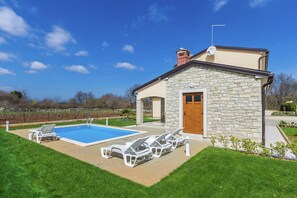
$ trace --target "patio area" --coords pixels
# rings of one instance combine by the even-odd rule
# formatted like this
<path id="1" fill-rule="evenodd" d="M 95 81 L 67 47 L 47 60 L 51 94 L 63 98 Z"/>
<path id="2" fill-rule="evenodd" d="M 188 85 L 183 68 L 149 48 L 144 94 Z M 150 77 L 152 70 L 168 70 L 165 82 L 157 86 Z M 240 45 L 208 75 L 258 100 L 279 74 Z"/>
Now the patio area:
<path id="1" fill-rule="evenodd" d="M 101 147 L 108 146 L 112 144 L 124 144 L 129 141 L 142 137 L 159 134 L 163 133 L 165 130 L 161 128 L 157 128 L 145 127 L 129 127 L 129 129 L 145 131 L 148 133 L 141 134 L 131 137 L 124 138 L 99 144 L 93 145 L 94 146 L 83 147 L 70 143 L 61 140 L 57 141 L 43 141 L 41 145 L 51 148 L 57 151 L 65 154 L 80 160 L 96 166 L 102 169 L 122 177 L 133 181 L 140 184 L 147 186 L 151 186 L 158 182 L 163 178 L 169 175 L 173 171 L 199 152 L 208 146 L 210 144 L 207 142 L 190 139 L 190 150 L 191 156 L 189 157 L 185 156 L 185 146 L 182 146 L 165 155 L 160 158 L 153 158 L 153 160 L 148 161 L 133 168 L 125 167 L 123 160 L 121 158 L 115 157 L 109 159 L 105 159 L 101 157 L 100 150 Z M 22 129 L 20 130 L 11 131 L 11 132 L 28 140 L 29 129 Z"/>

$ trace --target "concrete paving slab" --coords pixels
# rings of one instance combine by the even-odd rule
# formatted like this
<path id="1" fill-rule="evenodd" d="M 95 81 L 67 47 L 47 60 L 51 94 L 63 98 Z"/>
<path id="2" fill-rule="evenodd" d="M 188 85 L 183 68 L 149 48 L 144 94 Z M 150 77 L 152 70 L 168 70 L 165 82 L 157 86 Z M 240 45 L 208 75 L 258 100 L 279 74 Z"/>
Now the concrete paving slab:
<path id="1" fill-rule="evenodd" d="M 169 175 L 173 171 L 210 144 L 206 141 L 190 140 L 190 148 L 191 156 L 189 157 L 185 156 L 185 146 L 180 147 L 164 156 L 160 158 L 155 158 L 149 161 L 132 168 L 125 166 L 123 159 L 116 157 L 108 159 L 102 158 L 100 152 L 100 148 L 114 144 L 125 144 L 126 142 L 150 135 L 154 135 L 163 133 L 166 130 L 158 128 L 136 127 L 128 127 L 131 129 L 145 131 L 147 131 L 147 133 L 125 138 L 86 147 L 82 147 L 71 143 L 65 142 L 61 140 L 55 141 L 43 141 L 40 145 L 51 148 L 57 151 L 65 154 L 80 160 L 96 166 L 102 169 L 140 184 L 147 186 L 151 186 L 158 182 L 163 178 Z M 15 130 L 10 132 L 24 138 L 28 140 L 29 129 L 25 129 L 21 130 Z"/>

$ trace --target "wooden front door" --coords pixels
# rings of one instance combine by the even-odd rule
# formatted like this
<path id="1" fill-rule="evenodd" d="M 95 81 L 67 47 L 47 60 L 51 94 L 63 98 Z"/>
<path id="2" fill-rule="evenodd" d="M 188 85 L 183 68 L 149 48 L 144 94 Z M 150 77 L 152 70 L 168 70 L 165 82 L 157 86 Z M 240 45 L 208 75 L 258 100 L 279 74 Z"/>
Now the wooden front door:
<path id="1" fill-rule="evenodd" d="M 183 118 L 183 125 L 184 129 L 183 131 L 187 133 L 199 134 L 203 134 L 203 93 L 185 93 L 187 94 L 183 94 L 183 109 L 184 113 Z"/>

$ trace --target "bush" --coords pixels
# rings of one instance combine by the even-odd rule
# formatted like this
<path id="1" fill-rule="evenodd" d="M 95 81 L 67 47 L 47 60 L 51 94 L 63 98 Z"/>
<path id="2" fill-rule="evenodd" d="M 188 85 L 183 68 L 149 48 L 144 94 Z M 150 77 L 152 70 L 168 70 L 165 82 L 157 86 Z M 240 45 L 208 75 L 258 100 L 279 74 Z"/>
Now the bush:
<path id="1" fill-rule="evenodd" d="M 256 152 L 258 145 L 257 143 L 248 138 L 244 138 L 243 140 L 242 138 L 242 147 L 246 152 L 247 154 L 251 154 L 256 153 Z"/>
<path id="2" fill-rule="evenodd" d="M 286 110 L 284 111 L 296 111 L 296 103 L 294 102 L 290 103 L 285 103 L 281 104 L 280 110 L 282 111 Z"/>
<path id="3" fill-rule="evenodd" d="M 273 146 L 272 144 L 270 145 L 271 147 L 276 153 L 279 158 L 282 159 L 284 158 L 287 150 L 287 147 L 285 143 L 281 142 L 276 142 Z"/>
<path id="4" fill-rule="evenodd" d="M 270 115 L 275 116 L 279 116 L 280 114 L 280 112 L 274 112 Z"/>
<path id="5" fill-rule="evenodd" d="M 293 153 L 297 158 L 297 144 L 293 144 L 291 143 L 286 146 L 293 152 Z"/>
<path id="6" fill-rule="evenodd" d="M 231 135 L 230 137 L 231 145 L 232 143 L 232 148 L 236 150 L 236 152 L 239 148 L 240 144 L 240 139 L 235 137 Z"/>
<path id="7" fill-rule="evenodd" d="M 226 150 L 228 147 L 229 142 L 227 137 L 220 134 L 219 135 L 219 141 Z"/>
<path id="8" fill-rule="evenodd" d="M 127 118 L 125 119 L 130 119 L 131 117 L 132 115 L 133 117 L 133 111 L 130 109 L 123 109 L 121 112 L 121 116 L 125 116 Z"/>
<path id="9" fill-rule="evenodd" d="M 261 150 L 261 154 L 267 157 L 271 155 L 272 155 L 272 149 L 265 147 L 266 146 L 261 144 L 259 147 Z"/>
<path id="10" fill-rule="evenodd" d="M 214 148 L 216 142 L 216 138 L 213 136 L 211 136 L 211 143 Z"/>
<path id="11" fill-rule="evenodd" d="M 282 119 L 279 123 L 279 126 L 282 127 L 286 127 L 287 126 L 287 122 L 283 120 Z"/>

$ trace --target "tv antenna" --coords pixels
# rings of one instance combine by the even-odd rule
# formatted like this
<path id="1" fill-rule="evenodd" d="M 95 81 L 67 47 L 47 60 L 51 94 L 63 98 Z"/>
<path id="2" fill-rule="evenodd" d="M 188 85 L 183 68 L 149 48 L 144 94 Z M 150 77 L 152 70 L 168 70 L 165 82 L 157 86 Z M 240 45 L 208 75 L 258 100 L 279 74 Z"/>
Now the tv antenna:
<path id="1" fill-rule="evenodd" d="M 211 34 L 211 46 L 215 45 L 214 44 L 214 38 L 213 40 L 214 34 L 214 27 L 224 27 L 227 25 L 223 24 L 218 24 L 210 26 L 212 27 Z"/>

